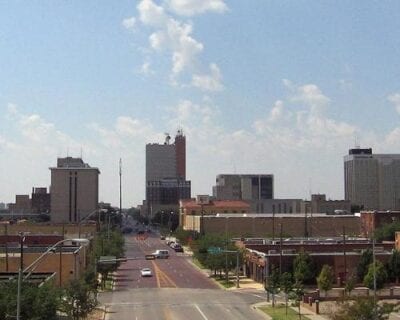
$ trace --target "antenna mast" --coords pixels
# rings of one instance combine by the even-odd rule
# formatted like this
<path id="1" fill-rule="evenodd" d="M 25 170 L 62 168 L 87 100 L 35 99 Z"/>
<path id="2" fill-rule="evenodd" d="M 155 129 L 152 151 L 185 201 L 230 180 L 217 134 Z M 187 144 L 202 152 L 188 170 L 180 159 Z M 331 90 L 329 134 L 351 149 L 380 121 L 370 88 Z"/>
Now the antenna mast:
<path id="1" fill-rule="evenodd" d="M 119 164 L 119 194 L 120 192 L 119 197 L 120 198 L 119 201 L 120 201 L 119 206 L 120 210 L 120 214 L 122 214 L 122 160 L 120 157 Z"/>

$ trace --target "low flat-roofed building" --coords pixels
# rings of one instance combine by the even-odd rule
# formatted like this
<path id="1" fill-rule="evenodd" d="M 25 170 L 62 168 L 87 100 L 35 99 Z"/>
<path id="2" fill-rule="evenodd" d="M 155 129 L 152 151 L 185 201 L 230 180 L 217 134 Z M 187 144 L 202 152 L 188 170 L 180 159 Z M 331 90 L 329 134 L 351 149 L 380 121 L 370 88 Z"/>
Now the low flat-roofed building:
<path id="1" fill-rule="evenodd" d="M 294 260 L 300 252 L 305 252 L 309 254 L 316 268 L 316 273 L 318 275 L 324 264 L 332 266 L 336 279 L 342 284 L 349 275 L 356 274 L 356 270 L 363 251 L 368 249 L 372 249 L 372 243 L 369 239 L 346 237 L 344 242 L 342 236 L 335 239 L 330 238 L 286 239 L 281 242 L 270 239 L 258 239 L 254 241 L 247 239 L 243 241 L 238 241 L 237 245 L 246 250 L 246 255 L 244 269 L 247 276 L 261 283 L 265 280 L 268 265 L 270 269 L 272 265 L 278 268 L 283 272 L 291 272 Z M 379 243 L 375 245 L 375 255 L 376 259 L 384 263 L 388 261 L 392 253 L 394 246 L 394 242 L 389 243 Z"/>
<path id="2" fill-rule="evenodd" d="M 205 233 L 214 233 L 227 232 L 230 236 L 274 237 L 278 238 L 280 233 L 285 237 L 307 237 L 318 236 L 329 237 L 342 236 L 344 227 L 347 234 L 353 236 L 361 236 L 361 230 L 360 217 L 353 215 L 305 214 L 288 214 L 230 213 L 228 214 L 220 213 L 209 215 L 206 214 L 202 217 L 198 215 L 186 215 L 185 219 L 182 219 L 182 225 L 185 230 L 193 230 L 199 233 L 201 219 L 203 219 L 203 225 Z"/>

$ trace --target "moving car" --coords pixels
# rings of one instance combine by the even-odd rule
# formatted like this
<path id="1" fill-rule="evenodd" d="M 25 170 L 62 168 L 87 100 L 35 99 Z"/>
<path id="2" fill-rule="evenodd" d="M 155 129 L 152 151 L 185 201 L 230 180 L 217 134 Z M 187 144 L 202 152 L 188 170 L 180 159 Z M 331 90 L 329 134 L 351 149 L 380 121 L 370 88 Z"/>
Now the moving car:
<path id="1" fill-rule="evenodd" d="M 152 276 L 152 272 L 150 268 L 144 268 L 140 270 L 141 276 L 144 277 L 150 277 Z"/>
<path id="2" fill-rule="evenodd" d="M 157 250 L 151 254 L 155 256 L 155 258 L 161 259 L 164 258 L 167 259 L 169 256 L 169 251 L 167 250 Z"/>

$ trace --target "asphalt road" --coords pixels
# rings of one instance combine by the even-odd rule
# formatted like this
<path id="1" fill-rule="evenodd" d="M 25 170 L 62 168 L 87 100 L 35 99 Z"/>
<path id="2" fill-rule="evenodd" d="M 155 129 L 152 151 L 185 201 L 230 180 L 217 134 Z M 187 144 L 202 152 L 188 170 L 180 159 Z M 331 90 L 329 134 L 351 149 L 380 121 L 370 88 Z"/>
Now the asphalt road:
<path id="1" fill-rule="evenodd" d="M 135 235 L 126 236 L 126 254 L 127 258 L 136 259 L 122 263 L 116 274 L 115 290 L 134 288 L 192 288 L 215 289 L 219 287 L 204 274 L 198 270 L 191 264 L 188 256 L 184 253 L 177 253 L 163 242 L 153 233 L 151 233 L 144 239 Z M 169 259 L 144 260 L 145 255 L 150 254 L 158 249 L 165 249 L 169 250 L 170 255 Z M 153 277 L 142 278 L 139 270 L 146 267 L 152 269 Z"/>
<path id="2" fill-rule="evenodd" d="M 252 308 L 251 305 L 263 300 L 251 294 L 214 289 L 191 289 L 169 288 L 155 288 L 151 289 L 133 289 L 104 293 L 101 298 L 102 302 L 107 308 L 106 320 L 150 320 L 158 319 L 171 320 L 210 320 L 215 319 L 260 320 L 266 318 L 260 312 Z"/>
<path id="3" fill-rule="evenodd" d="M 205 274 L 190 263 L 191 258 L 184 253 L 176 253 L 170 248 L 154 233 L 150 233 L 146 239 L 132 235 L 126 236 L 126 257 L 133 259 L 122 263 L 115 276 L 115 290 L 111 292 L 104 292 L 99 295 L 99 300 L 107 309 L 106 320 L 152 320 L 157 319 L 173 320 L 188 319 L 192 320 L 233 319 L 246 319 L 253 320 L 266 318 L 260 312 L 253 309 L 252 304 L 263 301 L 263 297 L 251 292 L 241 291 L 230 291 L 222 290 Z M 153 252 L 157 249 L 168 249 L 170 253 L 169 259 L 144 260 L 145 255 Z M 149 267 L 152 271 L 154 276 L 143 278 L 140 274 L 140 268 Z"/>

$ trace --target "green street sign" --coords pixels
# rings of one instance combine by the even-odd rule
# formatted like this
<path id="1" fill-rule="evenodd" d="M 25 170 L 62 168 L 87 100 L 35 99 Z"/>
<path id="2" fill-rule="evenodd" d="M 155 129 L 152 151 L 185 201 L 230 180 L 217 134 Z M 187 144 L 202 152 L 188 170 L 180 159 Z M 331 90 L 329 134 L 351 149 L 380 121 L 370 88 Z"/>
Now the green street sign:
<path id="1" fill-rule="evenodd" d="M 216 254 L 221 253 L 222 249 L 219 247 L 209 247 L 207 250 L 208 253 L 211 254 Z"/>

